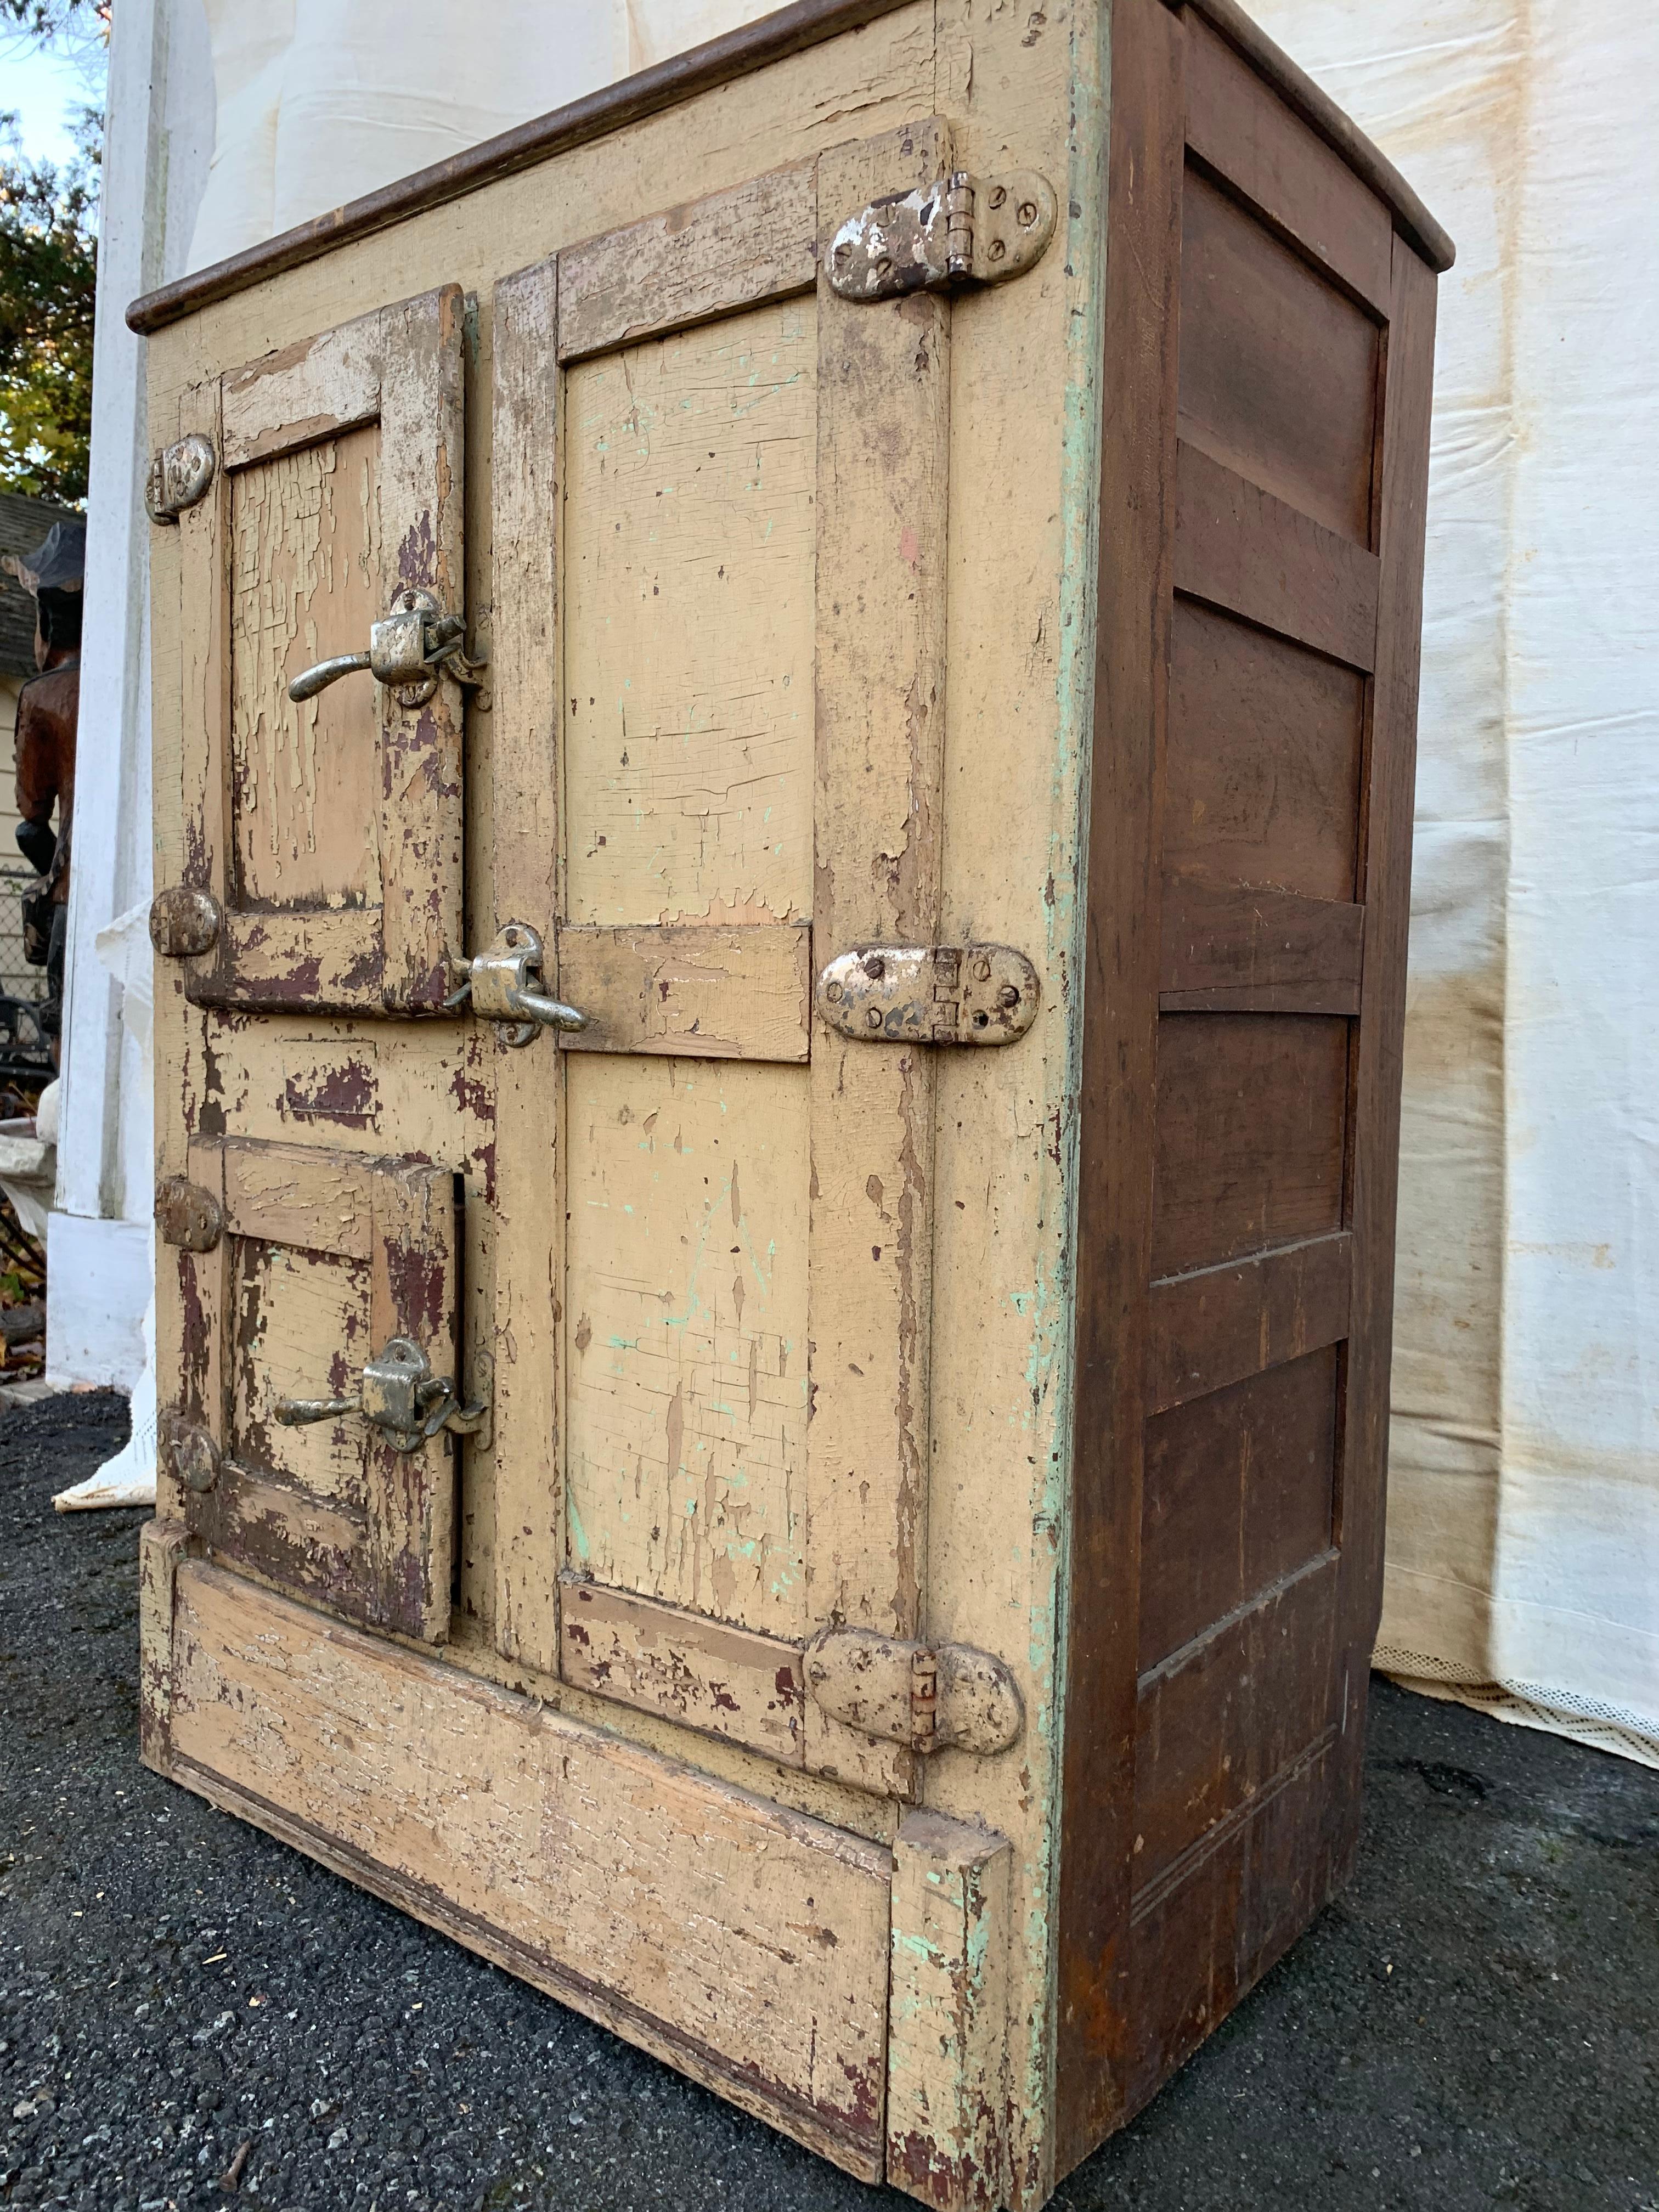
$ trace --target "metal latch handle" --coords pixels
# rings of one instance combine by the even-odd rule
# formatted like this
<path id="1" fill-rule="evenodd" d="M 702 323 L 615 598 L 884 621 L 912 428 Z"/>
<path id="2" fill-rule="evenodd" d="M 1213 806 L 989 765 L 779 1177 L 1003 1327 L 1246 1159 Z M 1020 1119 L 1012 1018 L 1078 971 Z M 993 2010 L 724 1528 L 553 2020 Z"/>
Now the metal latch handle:
<path id="1" fill-rule="evenodd" d="M 477 687 L 486 657 L 468 658 L 464 650 L 465 624 L 461 617 L 442 613 L 432 592 L 410 586 L 395 593 L 387 617 L 372 625 L 369 650 L 331 657 L 304 672 L 288 684 L 288 696 L 298 704 L 310 699 L 347 674 L 367 670 L 392 691 L 404 708 L 417 708 L 434 696 L 441 674 L 447 673 L 465 687 Z"/>
<path id="2" fill-rule="evenodd" d="M 301 1426 L 358 1414 L 381 1430 L 394 1449 L 406 1455 L 416 1451 L 441 1431 L 470 1435 L 480 1431 L 490 1411 L 487 1401 L 470 1406 L 461 1404 L 453 1379 L 434 1376 L 425 1352 L 410 1339 L 396 1336 L 363 1367 L 361 1389 L 356 1394 L 325 1398 L 283 1397 L 273 1407 L 275 1419 L 284 1426 Z"/>
<path id="3" fill-rule="evenodd" d="M 553 998 L 542 988 L 544 947 L 539 933 L 528 923 L 508 921 L 486 951 L 476 957 L 462 969 L 458 987 L 443 1003 L 452 1011 L 468 1004 L 479 1018 L 516 1024 L 507 1043 L 518 1048 L 531 1043 L 542 1029 L 577 1033 L 588 1027 L 587 1017 L 574 1007 Z"/>

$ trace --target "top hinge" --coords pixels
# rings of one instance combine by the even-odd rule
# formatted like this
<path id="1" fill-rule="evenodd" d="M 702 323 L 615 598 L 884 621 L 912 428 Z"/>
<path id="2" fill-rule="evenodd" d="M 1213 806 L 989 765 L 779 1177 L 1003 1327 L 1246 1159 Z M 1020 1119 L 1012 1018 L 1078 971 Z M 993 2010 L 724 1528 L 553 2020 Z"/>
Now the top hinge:
<path id="1" fill-rule="evenodd" d="M 1019 171 L 983 179 L 960 170 L 926 188 L 878 199 L 840 225 L 829 250 L 830 286 L 841 297 L 870 302 L 895 299 L 916 290 L 945 289 L 963 283 L 992 283 L 1024 273 L 1039 260 L 1054 234 L 1058 212 L 1056 195 L 1046 179 L 1036 172 Z"/>
<path id="2" fill-rule="evenodd" d="M 192 433 L 154 453 L 146 480 L 145 504 L 153 522 L 174 524 L 184 511 L 200 501 L 210 487 L 216 470 L 216 457 L 210 440 L 200 433 Z"/>
<path id="3" fill-rule="evenodd" d="M 1023 1731 L 1024 1707 L 1013 1674 L 1003 1661 L 970 1646 L 945 1643 L 930 1646 L 852 1626 L 822 1631 L 805 1648 L 805 1679 L 808 1694 L 826 1715 L 877 1740 L 891 1741 L 922 1754 L 952 1747 L 989 1756 L 1013 1746 Z"/>

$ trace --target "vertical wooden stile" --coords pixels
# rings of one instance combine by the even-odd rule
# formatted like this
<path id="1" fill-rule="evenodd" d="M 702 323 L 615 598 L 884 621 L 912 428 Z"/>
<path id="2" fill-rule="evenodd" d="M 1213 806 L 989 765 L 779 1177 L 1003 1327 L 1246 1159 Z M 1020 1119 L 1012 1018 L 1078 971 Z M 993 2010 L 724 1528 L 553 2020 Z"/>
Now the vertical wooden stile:
<path id="1" fill-rule="evenodd" d="M 856 945 L 934 943 L 939 923 L 948 480 L 949 307 L 933 292 L 877 305 L 840 299 L 821 270 L 817 289 L 819 384 L 813 933 L 816 968 Z M 814 1618 L 908 1638 L 918 1632 L 925 1567 L 934 1073 L 927 1047 L 849 1044 L 815 1020 L 811 1076 L 811 1179 L 808 1341 L 814 1409 L 807 1444 L 809 1595 Z M 820 240 L 871 198 L 934 182 L 950 166 L 942 127 L 932 123 L 827 152 L 817 162 Z M 880 1750 L 809 1708 L 807 1763 L 832 1771 L 885 1770 L 904 1794 L 912 1785 L 908 1753 Z"/>
<path id="2" fill-rule="evenodd" d="M 491 852 L 495 914 L 473 920 L 481 943 L 510 919 L 532 922 L 546 938 L 550 987 L 556 988 L 556 939 L 550 922 L 559 910 L 561 727 L 556 626 L 559 468 L 556 260 L 548 260 L 502 280 L 495 291 L 491 537 L 515 557 L 496 561 L 491 651 L 493 750 Z M 559 1667 L 558 1574 L 562 1560 L 564 1510 L 560 1407 L 563 1279 L 556 1258 L 563 1252 L 562 1063 L 550 1037 L 516 1050 L 498 1033 L 495 1043 L 496 1119 L 495 1644 L 506 1656 L 556 1674 Z"/>

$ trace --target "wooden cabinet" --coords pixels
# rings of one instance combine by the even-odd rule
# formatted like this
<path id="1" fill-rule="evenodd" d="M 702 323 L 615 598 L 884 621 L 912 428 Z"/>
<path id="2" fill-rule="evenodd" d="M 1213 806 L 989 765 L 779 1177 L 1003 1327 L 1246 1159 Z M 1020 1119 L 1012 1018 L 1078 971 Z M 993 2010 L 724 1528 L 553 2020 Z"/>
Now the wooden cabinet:
<path id="1" fill-rule="evenodd" d="M 1061 18 L 869 0 L 796 8 L 138 304 L 152 403 L 161 1482 L 145 1550 L 143 1727 L 149 1762 L 523 1975 L 850 2169 L 945 2208 L 1030 2206 L 1147 2098 L 1310 1921 L 1350 1869 L 1380 1571 L 1398 1099 L 1434 280 L 1451 249 L 1407 187 L 1226 0 L 1099 0 Z"/>

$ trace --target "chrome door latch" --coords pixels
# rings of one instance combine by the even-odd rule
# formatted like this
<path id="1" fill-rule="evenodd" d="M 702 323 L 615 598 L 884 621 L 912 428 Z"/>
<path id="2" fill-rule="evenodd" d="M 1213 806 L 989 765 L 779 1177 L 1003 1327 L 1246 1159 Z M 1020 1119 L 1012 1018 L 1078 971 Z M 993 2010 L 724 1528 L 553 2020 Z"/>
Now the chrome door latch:
<path id="1" fill-rule="evenodd" d="M 544 943 L 538 933 L 527 923 L 509 921 L 487 950 L 465 964 L 453 963 L 453 971 L 459 975 L 459 986 L 444 1002 L 447 1009 L 456 1010 L 470 1002 L 472 1012 L 482 1018 L 516 1025 L 507 1042 L 518 1048 L 530 1044 L 543 1029 L 574 1033 L 587 1028 L 587 1016 L 547 994 L 543 983 Z"/>
<path id="2" fill-rule="evenodd" d="M 433 593 L 410 586 L 395 593 L 387 616 L 372 625 L 369 650 L 327 659 L 292 679 L 287 694 L 295 702 L 307 702 L 346 674 L 367 670 L 407 708 L 418 708 L 434 696 L 441 674 L 447 673 L 465 688 L 477 688 L 487 657 L 468 658 L 464 650 L 465 623 L 459 616 L 442 614 Z"/>
<path id="3" fill-rule="evenodd" d="M 488 1401 L 468 1406 L 461 1404 L 453 1379 L 434 1376 L 426 1352 L 410 1338 L 394 1337 L 363 1366 L 358 1392 L 331 1398 L 281 1397 L 273 1410 L 279 1425 L 298 1426 L 357 1415 L 381 1430 L 394 1450 L 411 1455 L 441 1431 L 481 1437 L 490 1411 Z"/>
<path id="4" fill-rule="evenodd" d="M 1054 190 L 1040 173 L 1022 171 L 983 179 L 959 170 L 925 188 L 877 199 L 841 224 L 828 250 L 830 286 L 839 296 L 866 303 L 894 299 L 920 289 L 945 289 L 963 283 L 993 283 L 1023 274 L 1040 259 L 1055 232 L 1058 208 Z"/>

